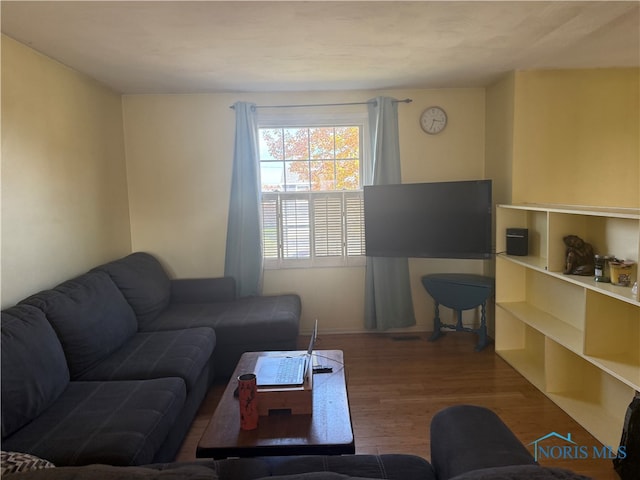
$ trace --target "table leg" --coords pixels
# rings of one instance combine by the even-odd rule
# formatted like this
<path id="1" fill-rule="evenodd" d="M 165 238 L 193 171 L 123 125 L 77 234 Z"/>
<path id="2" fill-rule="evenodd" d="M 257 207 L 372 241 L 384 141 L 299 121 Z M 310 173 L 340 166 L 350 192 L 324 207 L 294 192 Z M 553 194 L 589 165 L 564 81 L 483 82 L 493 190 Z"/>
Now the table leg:
<path id="1" fill-rule="evenodd" d="M 463 331 L 464 329 L 464 327 L 462 321 L 462 310 L 458 310 L 456 311 L 457 315 L 457 318 L 456 331 Z"/>
<path id="2" fill-rule="evenodd" d="M 480 351 L 485 348 L 488 342 L 487 334 L 486 319 L 486 301 L 481 304 L 481 324 L 478 330 L 477 329 L 478 335 L 478 342 L 475 348 L 476 351 Z"/>
<path id="3" fill-rule="evenodd" d="M 433 332 L 429 339 L 429 341 L 434 341 L 443 336 L 444 334 L 441 330 L 441 324 L 439 312 L 439 306 L 438 302 L 435 302 L 435 306 L 434 327 Z"/>

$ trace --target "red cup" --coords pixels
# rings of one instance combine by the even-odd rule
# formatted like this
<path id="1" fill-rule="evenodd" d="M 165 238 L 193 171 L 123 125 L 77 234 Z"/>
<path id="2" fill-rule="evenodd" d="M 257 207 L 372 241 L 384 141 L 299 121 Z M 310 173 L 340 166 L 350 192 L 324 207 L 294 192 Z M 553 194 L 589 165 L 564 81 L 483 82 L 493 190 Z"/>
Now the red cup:
<path id="1" fill-rule="evenodd" d="M 256 375 L 252 373 L 249 373 L 238 376 L 238 393 L 240 417 L 240 428 L 243 430 L 253 430 L 257 428 L 259 415 L 258 411 L 257 394 Z"/>

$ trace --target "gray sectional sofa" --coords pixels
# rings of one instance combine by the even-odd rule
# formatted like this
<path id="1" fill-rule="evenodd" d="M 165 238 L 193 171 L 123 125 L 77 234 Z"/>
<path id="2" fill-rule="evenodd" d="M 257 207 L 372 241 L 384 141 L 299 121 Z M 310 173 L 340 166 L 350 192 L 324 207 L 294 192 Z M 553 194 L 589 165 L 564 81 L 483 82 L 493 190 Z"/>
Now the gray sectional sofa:
<path id="1" fill-rule="evenodd" d="M 174 458 L 215 376 L 229 376 L 243 351 L 296 349 L 301 306 L 298 295 L 236 298 L 234 279 L 170 279 L 157 259 L 146 253 L 139 252 L 101 266 L 48 290 L 37 293 L 2 311 L 1 339 L 2 449 L 33 454 L 61 466 L 94 464 L 135 465 L 169 461 Z"/>

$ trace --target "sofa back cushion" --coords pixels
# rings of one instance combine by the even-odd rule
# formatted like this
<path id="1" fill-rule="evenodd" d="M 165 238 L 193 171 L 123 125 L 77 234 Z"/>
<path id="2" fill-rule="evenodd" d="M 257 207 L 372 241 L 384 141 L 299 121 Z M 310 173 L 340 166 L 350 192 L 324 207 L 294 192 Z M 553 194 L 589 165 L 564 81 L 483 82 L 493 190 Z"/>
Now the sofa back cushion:
<path id="1" fill-rule="evenodd" d="M 119 290 L 107 274 L 102 272 L 91 272 L 60 284 L 52 290 L 43 291 L 22 301 L 37 307 L 44 311 L 47 318 L 60 338 L 67 360 L 72 379 L 78 377 L 120 347 L 137 332 L 137 322 L 133 311 Z"/>
<path id="2" fill-rule="evenodd" d="M 169 305 L 171 292 L 171 282 L 164 269 L 157 259 L 148 253 L 137 252 L 123 258 L 95 268 L 94 270 L 103 271 L 109 274 L 135 312 L 141 324 L 147 323 L 155 319 Z"/>
<path id="3" fill-rule="evenodd" d="M 69 372 L 62 347 L 56 334 L 41 310 L 28 305 L 17 305 L 1 312 L 1 343 L 0 347 L 1 369 L 1 434 L 4 439 L 39 415 L 53 403 L 66 388 L 69 382 Z"/>

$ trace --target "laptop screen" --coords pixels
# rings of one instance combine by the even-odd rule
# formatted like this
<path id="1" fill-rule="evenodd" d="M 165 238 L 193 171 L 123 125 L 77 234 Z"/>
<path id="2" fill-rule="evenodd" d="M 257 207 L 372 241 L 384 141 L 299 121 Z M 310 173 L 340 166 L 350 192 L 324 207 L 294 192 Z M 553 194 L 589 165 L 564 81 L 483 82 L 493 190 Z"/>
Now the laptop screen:
<path id="1" fill-rule="evenodd" d="M 318 327 L 318 321 L 316 318 L 315 321 L 313 332 L 312 332 L 309 344 L 307 351 L 307 354 L 312 355 L 313 351 L 317 337 Z"/>

